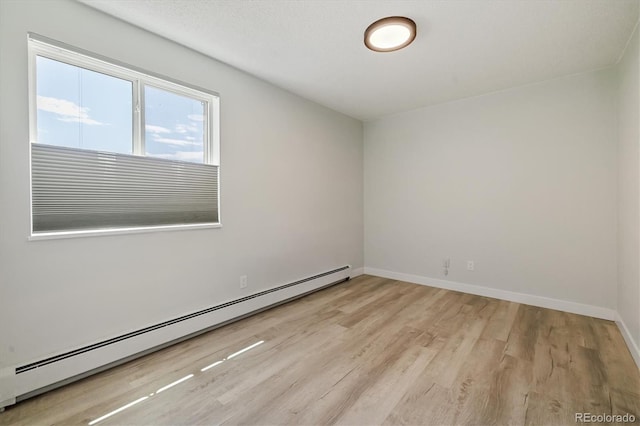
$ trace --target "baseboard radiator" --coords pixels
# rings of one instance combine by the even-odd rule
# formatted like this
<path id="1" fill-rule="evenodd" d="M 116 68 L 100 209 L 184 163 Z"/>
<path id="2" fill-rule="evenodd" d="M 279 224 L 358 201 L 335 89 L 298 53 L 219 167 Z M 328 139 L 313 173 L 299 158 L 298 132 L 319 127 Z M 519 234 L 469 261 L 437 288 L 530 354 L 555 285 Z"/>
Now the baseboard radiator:
<path id="1" fill-rule="evenodd" d="M 316 291 L 350 279 L 351 266 L 344 266 L 335 269 L 220 304 L 101 341 L 31 362 L 0 370 L 0 408 L 117 365 L 186 339 Z"/>

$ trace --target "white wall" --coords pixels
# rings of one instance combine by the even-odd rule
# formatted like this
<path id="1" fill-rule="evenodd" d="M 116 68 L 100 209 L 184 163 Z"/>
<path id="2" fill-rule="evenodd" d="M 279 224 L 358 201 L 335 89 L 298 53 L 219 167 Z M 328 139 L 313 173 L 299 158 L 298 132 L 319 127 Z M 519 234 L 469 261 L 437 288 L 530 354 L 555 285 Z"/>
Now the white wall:
<path id="1" fill-rule="evenodd" d="M 365 272 L 409 274 L 421 282 L 437 279 L 492 288 L 492 294 L 508 291 L 597 307 L 593 312 L 612 313 L 616 303 L 616 202 L 617 182 L 616 159 L 616 89 L 615 72 L 606 70 L 577 75 L 398 114 L 365 124 Z M 449 276 L 443 276 L 441 264 L 444 257 L 452 258 Z M 466 260 L 475 260 L 475 271 L 466 271 Z"/>
<path id="2" fill-rule="evenodd" d="M 361 123 L 288 93 L 220 63 L 72 1 L 1 1 L 0 6 L 0 368 L 33 360 L 345 264 L 363 267 L 363 239 L 367 268 L 451 281 L 619 310 L 635 341 L 640 343 L 639 217 L 638 37 L 637 32 L 619 69 L 587 73 L 399 114 L 364 124 L 365 235 L 363 235 L 363 135 Z M 29 195 L 26 31 L 32 31 L 78 47 L 219 92 L 222 100 L 222 229 L 29 242 Z M 442 276 L 441 259 L 451 257 L 450 275 Z M 249 289 L 238 289 L 238 276 L 249 274 Z M 466 260 L 475 260 L 475 272 L 465 270 Z"/>
<path id="3" fill-rule="evenodd" d="M 362 123 L 284 91 L 237 70 L 70 0 L 24 1 L 1 0 L 0 11 L 0 367 L 26 362 L 102 339 L 347 264 L 363 267 Z M 221 153 L 222 229 L 156 233 L 29 242 L 29 152 L 27 94 L 27 30 L 164 75 L 221 93 Z M 239 289 L 239 275 L 248 274 L 249 288 Z"/>
<path id="4" fill-rule="evenodd" d="M 634 341 L 630 346 L 635 345 L 635 354 L 640 365 L 640 299 L 640 273 L 639 269 L 640 259 L 640 175 L 639 171 L 640 149 L 640 90 L 639 43 L 638 28 L 635 32 L 618 67 L 619 77 L 619 98 L 618 115 L 619 137 L 618 160 L 619 185 L 618 200 L 618 280 L 617 297 L 618 313 L 628 334 L 626 339 Z"/>

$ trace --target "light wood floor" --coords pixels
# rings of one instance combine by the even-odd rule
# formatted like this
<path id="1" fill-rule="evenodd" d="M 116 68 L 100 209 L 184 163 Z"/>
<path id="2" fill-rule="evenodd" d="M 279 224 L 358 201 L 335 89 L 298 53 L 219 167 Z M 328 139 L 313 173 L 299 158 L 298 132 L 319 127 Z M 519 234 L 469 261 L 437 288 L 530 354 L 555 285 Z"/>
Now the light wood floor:
<path id="1" fill-rule="evenodd" d="M 437 425 L 469 424 L 482 425 L 575 425 L 574 412 L 632 414 L 640 420 L 640 375 L 615 324 L 608 321 L 369 276 L 363 276 L 230 325 L 8 408 L 0 417 L 0 424 L 84 424 L 146 396 L 142 401 L 96 424 L 100 425 L 229 424 L 367 425 L 388 424 Z M 158 393 L 161 388 L 191 374 L 191 378 Z M 228 356 L 260 341 L 265 342 L 233 357 Z M 229 357 L 203 373 L 202 368 Z"/>

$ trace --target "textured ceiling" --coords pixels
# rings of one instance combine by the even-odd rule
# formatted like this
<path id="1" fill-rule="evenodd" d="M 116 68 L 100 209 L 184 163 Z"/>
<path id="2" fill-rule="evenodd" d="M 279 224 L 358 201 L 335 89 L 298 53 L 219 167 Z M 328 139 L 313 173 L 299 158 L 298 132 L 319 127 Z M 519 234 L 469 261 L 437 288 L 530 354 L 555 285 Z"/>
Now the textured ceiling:
<path id="1" fill-rule="evenodd" d="M 639 0 L 425 0 L 421 1 L 329 0 L 286 1 L 278 0 L 78 0 L 84 3 L 229 64 L 295 93 L 353 117 L 366 120 L 418 107 L 471 96 L 612 65 L 617 62 L 638 19 Z M 382 17 L 401 14 L 417 21 L 418 35 L 414 43 L 404 50 L 390 53 L 374 53 L 364 47 L 363 32 L 370 23 Z"/>

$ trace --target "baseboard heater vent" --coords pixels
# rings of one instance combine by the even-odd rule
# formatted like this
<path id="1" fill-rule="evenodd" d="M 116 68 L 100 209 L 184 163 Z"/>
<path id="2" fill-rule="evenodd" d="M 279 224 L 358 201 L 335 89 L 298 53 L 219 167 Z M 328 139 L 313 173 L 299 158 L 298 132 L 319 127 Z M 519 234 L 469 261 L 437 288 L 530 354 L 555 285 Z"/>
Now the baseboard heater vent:
<path id="1" fill-rule="evenodd" d="M 37 390 L 94 370 L 109 364 L 163 347 L 192 335 L 217 327 L 332 285 L 349 279 L 350 265 L 332 270 L 259 292 L 241 298 L 204 309 L 150 326 L 139 329 L 111 338 L 37 361 L 15 367 L 15 391 L 14 398 Z"/>
<path id="2" fill-rule="evenodd" d="M 143 334 L 209 313 L 256 298 L 291 287 L 342 271 L 349 269 L 349 265 L 340 268 L 297 281 L 257 293 L 238 299 L 218 305 L 154 325 L 134 331 L 100 342 L 42 360 L 18 367 L 15 370 L 16 374 L 20 374 L 33 369 L 37 368 L 68 358 L 131 338 Z"/>

